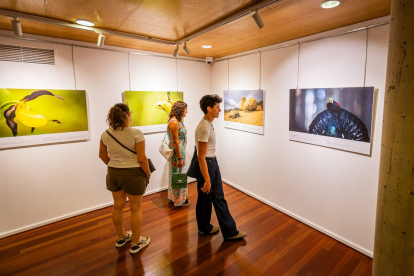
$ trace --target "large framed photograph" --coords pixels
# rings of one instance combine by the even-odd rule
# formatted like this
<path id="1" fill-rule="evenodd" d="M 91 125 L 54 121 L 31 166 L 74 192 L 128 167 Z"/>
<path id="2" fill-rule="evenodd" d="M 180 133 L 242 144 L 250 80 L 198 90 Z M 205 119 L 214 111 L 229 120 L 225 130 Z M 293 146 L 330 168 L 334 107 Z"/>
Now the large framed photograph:
<path id="1" fill-rule="evenodd" d="M 86 93 L 84 90 L 60 90 L 38 89 L 10 89 L 0 88 L 0 149 L 20 147 L 74 141 L 89 140 L 87 104 Z"/>
<path id="2" fill-rule="evenodd" d="M 370 155 L 371 149 L 373 118 L 374 87 L 353 87 L 349 88 L 322 88 L 290 89 L 290 105 L 289 136 L 290 140 L 308 143 L 333 148 L 362 154 L 366 155 Z"/>
<path id="3" fill-rule="evenodd" d="M 224 90 L 224 127 L 258 134 L 264 134 L 264 90 Z"/>
<path id="4" fill-rule="evenodd" d="M 166 131 L 168 120 L 168 116 L 175 101 L 183 101 L 183 92 L 157 91 L 124 91 L 124 101 L 129 107 L 132 113 L 131 127 L 136 127 L 144 133 L 153 133 Z"/>

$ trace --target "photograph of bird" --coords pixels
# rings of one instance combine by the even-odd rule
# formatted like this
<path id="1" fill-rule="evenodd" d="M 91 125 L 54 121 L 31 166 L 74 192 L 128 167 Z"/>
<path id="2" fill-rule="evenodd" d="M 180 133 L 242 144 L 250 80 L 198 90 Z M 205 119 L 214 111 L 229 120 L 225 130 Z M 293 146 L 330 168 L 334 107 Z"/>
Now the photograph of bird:
<path id="1" fill-rule="evenodd" d="M 17 136 L 18 134 L 17 124 L 15 121 L 15 119 L 24 125 L 31 128 L 31 134 L 37 128 L 46 125 L 48 121 L 54 122 L 60 124 L 62 123 L 56 119 L 48 120 L 42 115 L 36 112 L 31 110 L 31 107 L 26 103 L 36 99 L 41 96 L 47 95 L 55 97 L 62 100 L 66 102 L 64 98 L 58 95 L 55 95 L 49 91 L 45 90 L 38 90 L 25 97 L 19 101 L 11 101 L 3 103 L 0 107 L 0 110 L 10 105 L 4 112 L 4 116 L 6 120 L 6 123 L 12 132 L 13 136 Z"/>
<path id="2" fill-rule="evenodd" d="M 155 108 L 162 110 L 166 113 L 166 114 L 168 118 L 171 111 L 172 107 L 174 103 L 174 102 L 170 95 L 166 95 L 166 100 L 162 101 L 158 101 L 155 105 Z"/>
<path id="3" fill-rule="evenodd" d="M 365 142 L 370 142 L 370 138 L 368 134 L 368 130 L 363 122 L 356 116 L 352 113 L 340 107 L 339 103 L 334 100 L 331 97 L 326 105 L 326 109 L 318 114 L 314 119 L 309 126 L 309 133 L 312 134 L 327 136 L 345 139 L 358 141 Z"/>

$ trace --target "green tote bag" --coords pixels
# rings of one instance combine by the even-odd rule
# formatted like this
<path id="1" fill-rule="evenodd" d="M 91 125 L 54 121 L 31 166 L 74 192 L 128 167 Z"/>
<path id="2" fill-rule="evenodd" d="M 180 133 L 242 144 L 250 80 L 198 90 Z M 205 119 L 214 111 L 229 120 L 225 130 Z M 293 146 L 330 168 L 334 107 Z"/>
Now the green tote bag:
<path id="1" fill-rule="evenodd" d="M 172 176 L 172 180 L 171 187 L 174 189 L 183 188 L 187 188 L 187 174 L 185 173 L 174 173 Z"/>

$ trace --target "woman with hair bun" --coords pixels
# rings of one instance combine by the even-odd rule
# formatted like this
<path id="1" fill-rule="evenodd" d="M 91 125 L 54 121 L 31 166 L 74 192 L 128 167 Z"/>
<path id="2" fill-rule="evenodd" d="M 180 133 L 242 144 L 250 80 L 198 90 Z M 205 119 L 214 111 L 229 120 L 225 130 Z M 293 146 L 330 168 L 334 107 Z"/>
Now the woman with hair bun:
<path id="1" fill-rule="evenodd" d="M 140 237 L 142 220 L 141 202 L 151 175 L 148 160 L 145 153 L 145 141 L 143 133 L 140 130 L 130 127 L 131 115 L 129 108 L 126 104 L 118 103 L 111 108 L 107 116 L 107 121 L 109 128 L 103 132 L 100 142 L 99 156 L 107 166 L 106 185 L 107 189 L 112 192 L 114 203 L 112 218 L 118 237 L 115 247 L 120 248 L 130 241 L 132 242 L 130 250 L 130 254 L 135 254 L 150 243 L 150 237 Z M 131 227 L 132 231 L 125 231 L 124 225 L 123 210 L 128 197 L 131 214 Z"/>
<path id="2" fill-rule="evenodd" d="M 180 172 L 185 165 L 186 161 L 185 155 L 187 140 L 187 130 L 183 123 L 183 119 L 188 112 L 186 102 L 178 101 L 173 104 L 169 117 L 169 120 L 168 124 L 167 133 L 169 140 L 169 148 L 174 149 L 174 153 L 172 157 L 169 162 L 169 174 L 168 197 L 174 204 L 174 206 L 188 206 L 191 202 L 187 200 L 188 194 L 188 188 L 184 188 L 174 189 L 171 187 L 172 179 L 172 175 L 175 173 Z"/>

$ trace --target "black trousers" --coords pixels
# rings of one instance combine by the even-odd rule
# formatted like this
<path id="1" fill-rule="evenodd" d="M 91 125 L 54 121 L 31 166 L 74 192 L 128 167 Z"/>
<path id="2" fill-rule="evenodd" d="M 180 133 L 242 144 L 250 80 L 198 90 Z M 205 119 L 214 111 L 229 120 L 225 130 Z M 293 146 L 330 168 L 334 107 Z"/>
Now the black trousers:
<path id="1" fill-rule="evenodd" d="M 201 189 L 204 185 L 204 178 L 199 170 L 197 174 L 197 186 L 198 196 L 196 208 L 196 217 L 199 231 L 207 234 L 211 231 L 213 226 L 210 222 L 211 221 L 212 205 L 213 205 L 218 219 L 222 235 L 226 239 L 234 236 L 238 234 L 235 222 L 229 211 L 224 195 L 221 175 L 217 160 L 215 157 L 206 157 L 207 165 L 211 183 L 211 190 L 209 194 L 204 193 Z M 199 167 L 198 160 L 195 165 Z"/>

